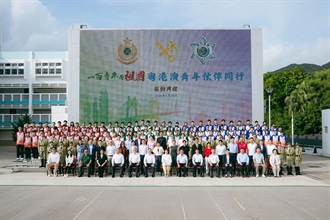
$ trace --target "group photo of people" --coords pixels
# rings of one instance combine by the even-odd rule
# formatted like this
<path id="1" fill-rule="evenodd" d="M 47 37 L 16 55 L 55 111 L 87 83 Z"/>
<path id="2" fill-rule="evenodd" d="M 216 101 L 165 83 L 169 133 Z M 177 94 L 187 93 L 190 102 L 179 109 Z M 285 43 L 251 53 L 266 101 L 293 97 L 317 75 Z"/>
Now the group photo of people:
<path id="1" fill-rule="evenodd" d="M 265 121 L 261 124 L 256 120 L 253 125 L 248 119 L 244 124 L 241 120 L 227 122 L 223 118 L 219 123 L 217 119 L 212 120 L 208 119 L 206 123 L 199 121 L 184 122 L 181 126 L 179 122 L 173 122 L 143 120 L 125 123 L 121 122 L 107 123 L 103 122 L 85 123 L 60 121 L 51 123 L 31 123 L 18 128 L 16 135 L 17 155 L 16 160 L 28 162 L 34 160 L 40 160 L 40 167 L 46 167 L 47 176 L 52 177 L 62 176 L 66 178 L 70 176 L 86 177 L 97 176 L 101 178 L 108 176 L 115 178 L 117 173 L 120 177 L 152 177 L 161 176 L 167 178 L 172 176 L 187 177 L 233 178 L 234 177 L 248 178 L 252 176 L 265 178 L 267 176 L 278 178 L 284 175 L 301 175 L 300 170 L 302 159 L 302 150 L 298 143 L 292 144 L 288 142 L 284 130 L 274 124 L 268 125 Z"/>

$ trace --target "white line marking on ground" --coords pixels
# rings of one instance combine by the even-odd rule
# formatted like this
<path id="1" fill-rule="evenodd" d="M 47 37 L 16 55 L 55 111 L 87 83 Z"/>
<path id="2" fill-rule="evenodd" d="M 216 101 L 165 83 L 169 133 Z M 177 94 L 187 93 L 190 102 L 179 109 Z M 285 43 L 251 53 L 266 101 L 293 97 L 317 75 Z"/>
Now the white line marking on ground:
<path id="1" fill-rule="evenodd" d="M 222 214 L 226 220 L 228 220 L 227 216 L 226 216 L 215 200 L 211 194 L 209 192 L 207 188 L 205 188 L 205 189 L 210 197 L 211 198 L 218 209 Z"/>
<path id="2" fill-rule="evenodd" d="M 241 210 L 246 211 L 247 209 L 241 204 L 237 198 L 231 195 L 231 197 L 240 208 Z"/>
<path id="3" fill-rule="evenodd" d="M 94 199 L 89 202 L 85 207 L 85 208 L 80 211 L 73 219 L 74 220 L 85 210 L 92 204 L 95 200 L 96 199 L 100 196 L 99 195 L 105 191 L 105 188 L 102 188 L 104 189 L 100 192 L 99 193 L 99 194 L 94 197 Z"/>
<path id="4" fill-rule="evenodd" d="M 270 192 L 277 197 L 287 202 L 297 208 L 311 216 L 316 219 L 320 219 L 319 218 L 313 215 L 305 210 L 294 204 L 288 200 L 285 199 L 279 196 L 270 190 L 269 190 L 265 188 L 266 190 Z"/>
<path id="5" fill-rule="evenodd" d="M 177 187 L 180 201 L 183 214 L 184 218 L 184 220 L 188 219 L 186 217 L 186 216 L 184 207 L 181 195 L 179 186 L 178 189 Z"/>

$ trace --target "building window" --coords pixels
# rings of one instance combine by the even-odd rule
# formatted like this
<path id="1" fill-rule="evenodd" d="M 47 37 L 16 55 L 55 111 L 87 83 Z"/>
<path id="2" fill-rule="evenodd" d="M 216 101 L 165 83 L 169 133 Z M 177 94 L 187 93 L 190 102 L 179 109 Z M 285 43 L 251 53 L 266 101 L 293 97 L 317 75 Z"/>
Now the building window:
<path id="1" fill-rule="evenodd" d="M 41 63 L 36 63 L 36 67 L 38 67 L 35 71 L 36 75 L 40 75 L 44 76 L 49 75 L 55 76 L 53 75 L 61 75 L 62 73 L 62 63 L 58 62 L 59 63 L 55 62 L 44 63 L 40 62 Z"/>
<path id="2" fill-rule="evenodd" d="M 24 63 L 0 63 L 0 75 L 4 75 L 8 76 L 13 75 L 13 76 L 22 75 L 24 74 Z"/>

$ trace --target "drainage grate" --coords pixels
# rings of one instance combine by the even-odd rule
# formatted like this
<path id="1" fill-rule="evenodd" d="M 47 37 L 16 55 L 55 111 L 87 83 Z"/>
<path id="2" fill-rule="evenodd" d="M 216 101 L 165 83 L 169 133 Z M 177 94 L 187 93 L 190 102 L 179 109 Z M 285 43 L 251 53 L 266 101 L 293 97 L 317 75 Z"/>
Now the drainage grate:
<path id="1" fill-rule="evenodd" d="M 310 168 L 322 168 L 319 166 L 307 166 Z"/>

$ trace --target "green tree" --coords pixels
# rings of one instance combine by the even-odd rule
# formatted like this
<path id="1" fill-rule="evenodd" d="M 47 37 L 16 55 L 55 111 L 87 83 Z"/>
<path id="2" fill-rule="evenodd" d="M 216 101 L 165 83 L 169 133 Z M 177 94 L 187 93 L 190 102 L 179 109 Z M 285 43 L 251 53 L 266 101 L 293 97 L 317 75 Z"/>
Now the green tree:
<path id="1" fill-rule="evenodd" d="M 17 122 L 11 122 L 12 128 L 12 138 L 15 143 L 16 141 L 16 132 L 17 132 L 19 127 L 25 128 L 24 127 L 24 126 L 26 123 L 31 124 L 32 120 L 32 119 L 31 115 L 26 114 L 24 115 L 20 115 L 20 117 L 19 117 Z"/>

